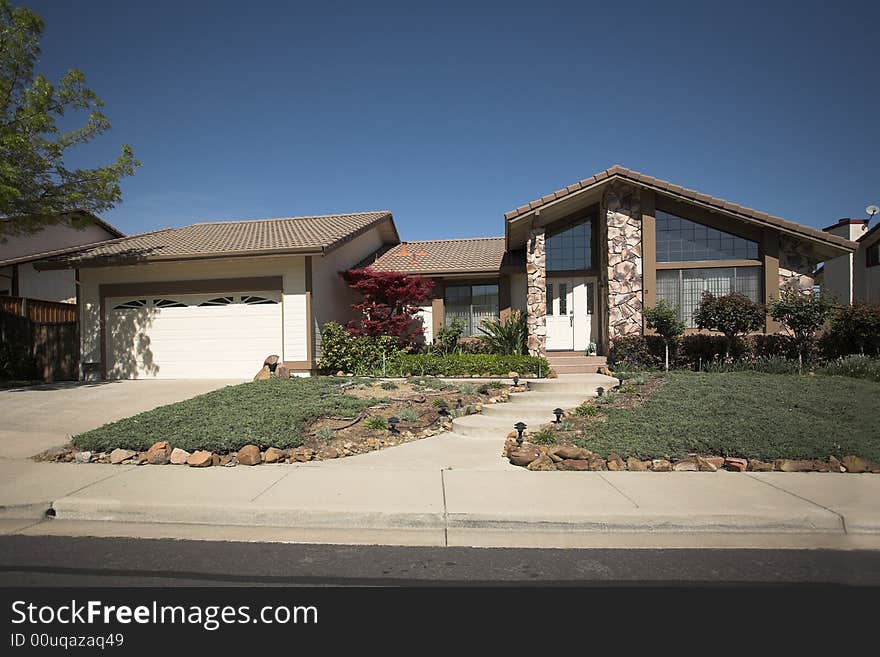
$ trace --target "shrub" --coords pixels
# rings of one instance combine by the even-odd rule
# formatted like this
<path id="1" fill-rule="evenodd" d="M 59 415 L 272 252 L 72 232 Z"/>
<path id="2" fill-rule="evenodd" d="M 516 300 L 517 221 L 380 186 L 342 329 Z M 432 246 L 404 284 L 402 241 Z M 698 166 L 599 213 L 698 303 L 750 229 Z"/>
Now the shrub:
<path id="1" fill-rule="evenodd" d="M 827 375 L 834 375 L 865 379 L 880 382 L 880 359 L 866 356 L 856 355 L 853 355 L 832 360 L 819 368 L 816 372 Z"/>
<path id="2" fill-rule="evenodd" d="M 509 371 L 515 371 L 522 375 L 536 375 L 545 376 L 549 370 L 549 365 L 546 359 L 529 356 L 515 356 L 456 354 L 446 355 L 434 352 L 427 354 L 402 354 L 389 364 L 389 375 L 402 375 L 408 373 L 417 375 L 452 376 L 466 376 L 487 374 L 501 376 L 506 376 Z"/>
<path id="3" fill-rule="evenodd" d="M 458 386 L 458 391 L 464 394 L 473 394 L 477 391 L 477 387 L 472 384 L 463 384 Z"/>
<path id="4" fill-rule="evenodd" d="M 494 389 L 500 389 L 508 387 L 506 386 L 508 385 L 503 382 L 494 380 L 489 382 L 488 387 Z"/>
<path id="5" fill-rule="evenodd" d="M 583 417 L 593 417 L 599 415 L 599 409 L 595 405 L 588 402 L 584 402 L 577 407 L 572 411 L 573 415 Z"/>
<path id="6" fill-rule="evenodd" d="M 765 358 L 744 358 L 732 361 L 717 360 L 707 363 L 703 370 L 710 373 L 741 372 L 752 371 L 773 374 L 797 374 L 802 370 L 799 361 L 776 356 Z"/>
<path id="7" fill-rule="evenodd" d="M 651 353 L 645 336 L 637 335 L 630 336 L 619 336 L 612 339 L 609 351 L 608 362 L 615 369 L 646 369 L 656 366 L 655 359 Z"/>
<path id="8" fill-rule="evenodd" d="M 405 407 L 400 410 L 398 414 L 399 419 L 403 421 L 409 422 L 413 422 L 419 420 L 419 414 L 414 408 L 410 407 Z"/>
<path id="9" fill-rule="evenodd" d="M 381 388 L 385 390 L 395 390 L 399 388 L 399 387 L 396 383 L 388 381 L 381 383 Z"/>
<path id="10" fill-rule="evenodd" d="M 361 375 L 374 374 L 383 374 L 383 354 L 386 362 L 386 372 L 390 369 L 387 364 L 403 354 L 408 353 L 406 349 L 401 349 L 396 338 L 392 336 L 371 337 L 364 335 L 355 335 L 346 330 L 343 326 L 335 322 L 328 322 L 323 326 L 321 336 L 321 347 L 322 355 L 318 362 L 318 367 L 322 372 L 331 373 L 342 371 Z"/>
<path id="11" fill-rule="evenodd" d="M 441 399 L 435 399 L 430 403 L 436 408 L 440 409 L 444 408 L 448 408 L 448 404 L 445 400 Z"/>
<path id="12" fill-rule="evenodd" d="M 828 356 L 842 356 L 852 354 L 861 354 L 876 355 L 880 354 L 880 304 L 872 304 L 861 302 L 856 302 L 851 305 L 840 308 L 832 315 L 830 329 L 823 343 Z"/>
<path id="13" fill-rule="evenodd" d="M 741 336 L 760 329 L 764 325 L 766 314 L 764 307 L 740 293 L 733 293 L 717 297 L 708 292 L 704 292 L 700 303 L 694 313 L 694 320 L 699 328 L 718 331 L 724 334 L 726 341 L 725 358 L 729 358 L 734 345 Z"/>
<path id="14" fill-rule="evenodd" d="M 539 445 L 551 445 L 557 443 L 557 435 L 555 431 L 547 428 L 543 428 L 528 437 L 529 442 Z"/>
<path id="15" fill-rule="evenodd" d="M 460 339 L 465 327 L 464 322 L 460 319 L 454 317 L 449 324 L 444 324 L 439 328 L 435 337 L 435 350 L 445 354 L 450 354 L 455 353 L 458 349 Z"/>
<path id="16" fill-rule="evenodd" d="M 483 335 L 479 338 L 490 348 L 490 353 L 506 355 L 520 355 L 526 353 L 527 345 L 528 331 L 525 314 L 518 310 L 513 310 L 508 316 L 498 319 L 484 320 L 479 330 Z"/>
<path id="17" fill-rule="evenodd" d="M 373 416 L 368 418 L 365 422 L 365 426 L 370 429 L 375 430 L 388 430 L 388 424 L 386 419 L 382 417 L 377 416 Z"/>
<path id="18" fill-rule="evenodd" d="M 669 371 L 669 354 L 670 346 L 684 333 L 685 325 L 678 317 L 678 308 L 671 306 L 664 300 L 660 300 L 654 308 L 645 308 L 644 313 L 647 328 L 655 330 L 658 336 L 662 338 L 664 343 L 664 370 Z"/>
<path id="19" fill-rule="evenodd" d="M 456 353 L 475 354 L 487 354 L 492 353 L 491 346 L 478 337 L 469 337 L 459 339 L 457 345 Z"/>
<path id="20" fill-rule="evenodd" d="M 794 341 L 797 346 L 799 363 L 802 365 L 804 359 L 810 356 L 816 333 L 825 324 L 833 309 L 831 302 L 826 297 L 809 294 L 805 294 L 792 288 L 785 289 L 779 298 L 771 303 L 769 310 L 771 317 L 792 333 Z"/>
<path id="21" fill-rule="evenodd" d="M 320 428 L 316 433 L 317 438 L 324 442 L 328 442 L 333 439 L 335 432 L 333 428 L 324 426 Z"/>

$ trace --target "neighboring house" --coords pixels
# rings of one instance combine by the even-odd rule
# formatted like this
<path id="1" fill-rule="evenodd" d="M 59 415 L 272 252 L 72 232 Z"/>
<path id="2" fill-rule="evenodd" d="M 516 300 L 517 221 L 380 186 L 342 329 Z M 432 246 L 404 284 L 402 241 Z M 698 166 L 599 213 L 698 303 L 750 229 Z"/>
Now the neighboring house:
<path id="1" fill-rule="evenodd" d="M 822 290 L 843 303 L 850 303 L 857 301 L 880 303 L 880 222 L 869 229 L 869 219 L 843 219 L 823 230 L 832 234 L 842 236 L 857 243 L 856 252 L 830 259 L 824 263 L 822 274 Z"/>
<path id="2" fill-rule="evenodd" d="M 69 221 L 47 226 L 35 234 L 7 236 L 6 241 L 0 241 L 0 296 L 14 296 L 58 302 L 76 303 L 76 289 L 75 272 L 71 270 L 40 271 L 33 267 L 35 263 L 46 258 L 78 250 L 86 246 L 125 236 L 122 232 L 90 213 L 79 210 Z M 2 222 L 15 221 L 15 218 L 0 218 Z"/>
<path id="3" fill-rule="evenodd" d="M 720 295 L 736 291 L 766 305 L 785 284 L 812 291 L 816 263 L 855 253 L 857 245 L 850 239 L 791 222 L 616 166 L 505 214 L 504 237 L 407 243 L 376 256 L 373 268 L 425 274 L 435 280 L 435 298 L 430 310 L 432 331 L 455 317 L 463 318 L 471 335 L 485 316 L 501 316 L 513 308 L 527 311 L 530 353 L 582 351 L 595 342 L 599 354 L 607 354 L 611 338 L 643 333 L 643 308 L 664 299 L 679 309 L 681 319 L 693 330 L 692 314 L 705 290 Z M 764 330 L 775 332 L 779 326 L 768 317 Z"/>
<path id="4" fill-rule="evenodd" d="M 357 265 L 424 275 L 435 281 L 433 302 L 421 310 L 428 340 L 452 317 L 464 320 L 468 336 L 477 333 L 481 320 L 521 309 L 527 313 L 530 353 L 553 355 L 583 351 L 592 343 L 605 355 L 613 338 L 643 333 L 643 308 L 664 299 L 679 308 L 683 320 L 693 329 L 692 314 L 705 290 L 720 295 L 736 291 L 765 304 L 786 284 L 811 292 L 816 264 L 854 253 L 859 245 L 846 237 L 810 228 L 616 166 L 505 214 L 503 237 L 400 243 L 390 212 L 201 224 L 129 237 L 50 260 L 42 268 L 79 268 L 83 377 L 248 377 L 256 371 L 267 354 L 278 354 L 290 368 L 305 373 L 314 369 L 319 348 L 317 336 L 325 321 L 349 319 L 354 296 L 338 273 Z M 765 331 L 774 332 L 779 326 L 768 318 Z"/>
<path id="5" fill-rule="evenodd" d="M 315 368 L 319 327 L 329 320 L 347 320 L 356 296 L 338 274 L 384 246 L 400 242 L 390 211 L 339 215 L 206 223 L 155 231 L 115 240 L 40 263 L 45 270 L 78 268 L 81 288 L 80 301 L 81 369 L 83 378 L 241 378 L 253 376 L 268 355 L 277 354 L 289 368 L 306 374 Z"/>

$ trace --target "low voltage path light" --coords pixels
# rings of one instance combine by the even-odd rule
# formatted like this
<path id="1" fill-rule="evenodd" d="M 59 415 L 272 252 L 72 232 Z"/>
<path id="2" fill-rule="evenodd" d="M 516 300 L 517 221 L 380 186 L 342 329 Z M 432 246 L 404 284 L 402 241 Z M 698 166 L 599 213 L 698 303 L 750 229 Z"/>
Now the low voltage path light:
<path id="1" fill-rule="evenodd" d="M 444 420 L 450 415 L 448 411 L 445 406 L 441 407 L 438 411 L 438 415 L 440 416 L 441 420 Z"/>
<path id="2" fill-rule="evenodd" d="M 518 421 L 514 426 L 514 428 L 517 432 L 517 443 L 520 447 L 523 443 L 523 433 L 526 429 L 527 425 L 521 421 Z"/>
<path id="3" fill-rule="evenodd" d="M 397 433 L 398 431 L 397 426 L 400 421 L 396 416 L 388 417 L 389 430 L 393 433 Z"/>
<path id="4" fill-rule="evenodd" d="M 561 422 L 561 417 L 564 413 L 564 410 L 560 408 L 556 408 L 553 412 L 556 417 L 555 423 L 558 424 Z"/>
<path id="5" fill-rule="evenodd" d="M 514 386 L 518 387 L 519 380 L 519 376 L 514 376 L 513 378 L 513 382 Z"/>
<path id="6" fill-rule="evenodd" d="M 597 388 L 597 397 L 602 397 L 605 391 L 605 388 L 600 386 L 600 387 Z"/>
<path id="7" fill-rule="evenodd" d="M 618 375 L 617 380 L 618 378 L 619 386 L 620 387 L 622 387 L 625 379 L 623 375 Z"/>
<path id="8" fill-rule="evenodd" d="M 458 398 L 457 401 L 457 408 L 459 408 L 459 409 L 463 408 L 463 400 L 462 398 Z"/>

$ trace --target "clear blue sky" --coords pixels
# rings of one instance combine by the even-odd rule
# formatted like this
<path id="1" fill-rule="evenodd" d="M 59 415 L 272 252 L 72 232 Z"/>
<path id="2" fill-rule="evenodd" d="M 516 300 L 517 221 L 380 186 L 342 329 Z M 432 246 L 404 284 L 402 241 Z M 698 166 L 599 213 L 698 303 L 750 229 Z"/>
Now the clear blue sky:
<path id="1" fill-rule="evenodd" d="M 40 70 L 55 78 L 68 67 L 80 68 L 104 102 L 114 129 L 76 154 L 78 164 L 100 163 L 115 157 L 120 143 L 130 143 L 143 166 L 123 184 L 124 203 L 103 217 L 128 233 L 200 221 L 391 209 L 404 240 L 503 234 L 502 213 L 616 163 L 817 228 L 843 217 L 862 217 L 866 205 L 880 200 L 880 2 L 655 2 L 597 3 L 363 2 L 82 1 L 16 0 L 40 12 L 47 24 Z"/>

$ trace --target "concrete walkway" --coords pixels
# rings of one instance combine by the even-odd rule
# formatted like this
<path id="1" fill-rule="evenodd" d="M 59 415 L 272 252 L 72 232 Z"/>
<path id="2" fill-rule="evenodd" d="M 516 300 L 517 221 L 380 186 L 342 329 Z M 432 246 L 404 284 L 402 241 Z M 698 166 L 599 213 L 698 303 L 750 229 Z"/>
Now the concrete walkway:
<path id="1" fill-rule="evenodd" d="M 515 396 L 514 401 L 479 419 L 486 430 L 478 433 L 456 419 L 454 432 L 376 452 L 338 460 L 289 465 L 195 469 L 182 466 L 125 466 L 36 463 L 26 460 L 0 460 L 0 533 L 86 533 L 92 535 L 172 535 L 203 538 L 242 537 L 253 540 L 424 545 L 576 547 L 611 535 L 629 544 L 656 537 L 695 536 L 749 536 L 791 537 L 800 547 L 826 545 L 828 541 L 861 540 L 859 547 L 880 547 L 880 477 L 866 474 L 774 473 L 531 472 L 509 465 L 501 455 L 504 437 L 517 419 L 544 420 L 544 405 L 572 407 L 594 392 L 597 380 L 563 378 L 537 382 L 536 391 Z M 52 521 L 43 520 L 49 508 L 56 515 Z M 176 535 L 170 528 L 185 528 Z"/>

